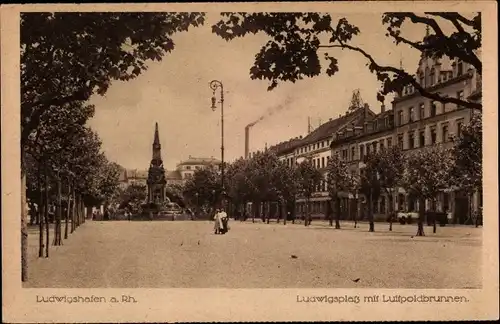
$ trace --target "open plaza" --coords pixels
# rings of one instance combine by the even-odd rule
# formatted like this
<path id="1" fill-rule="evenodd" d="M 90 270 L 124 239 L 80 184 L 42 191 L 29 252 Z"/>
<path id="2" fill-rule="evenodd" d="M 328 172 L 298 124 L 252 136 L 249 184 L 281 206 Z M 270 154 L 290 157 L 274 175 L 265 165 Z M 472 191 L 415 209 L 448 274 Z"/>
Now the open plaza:
<path id="1" fill-rule="evenodd" d="M 320 288 L 482 288 L 482 227 L 462 226 L 438 227 L 436 235 L 432 233 L 432 227 L 426 227 L 426 237 L 415 237 L 416 225 L 395 224 L 392 232 L 388 232 L 388 223 L 376 223 L 376 232 L 368 232 L 368 223 L 362 223 L 355 229 L 352 222 L 341 222 L 342 230 L 336 230 L 323 221 L 315 221 L 307 227 L 300 223 L 292 224 L 230 221 L 230 231 L 225 235 L 214 235 L 212 221 L 87 221 L 74 232 L 71 240 L 64 240 L 62 246 L 51 247 L 51 258 L 38 258 L 38 237 L 36 228 L 30 229 L 29 237 L 30 279 L 23 287 L 36 288 Z"/>

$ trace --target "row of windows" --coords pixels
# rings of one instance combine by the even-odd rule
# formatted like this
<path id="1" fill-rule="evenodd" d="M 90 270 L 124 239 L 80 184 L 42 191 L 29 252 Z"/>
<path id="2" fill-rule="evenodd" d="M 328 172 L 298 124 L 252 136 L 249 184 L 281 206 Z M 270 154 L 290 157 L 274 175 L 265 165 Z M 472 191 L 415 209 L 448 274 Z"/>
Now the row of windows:
<path id="1" fill-rule="evenodd" d="M 386 148 L 392 148 L 392 138 L 385 138 L 387 139 L 382 139 L 374 141 L 370 143 L 362 144 L 359 145 L 359 160 L 363 160 L 365 156 L 370 154 L 372 152 L 377 152 Z M 352 146 L 349 150 L 348 148 L 342 150 L 340 156 L 339 156 L 339 152 L 335 152 L 342 160 L 347 161 L 354 161 L 358 160 L 358 156 L 356 156 L 356 146 Z"/>
<path id="2" fill-rule="evenodd" d="M 404 141 L 404 134 L 398 134 L 398 145 L 400 149 L 411 149 L 421 147 L 428 145 L 433 145 L 437 143 L 437 134 L 438 130 L 436 126 L 430 126 L 430 136 L 426 139 L 425 133 L 425 129 L 413 131 L 408 133 L 408 144 L 405 148 Z M 449 134 L 449 127 L 448 123 L 443 123 L 439 128 L 441 135 L 441 142 L 443 143 L 447 142 L 451 140 Z M 461 129 L 463 124 L 463 119 L 457 120 L 457 136 L 460 136 Z"/>
<path id="3" fill-rule="evenodd" d="M 422 120 L 427 117 L 433 117 L 438 114 L 437 109 L 437 104 L 434 102 L 432 102 L 430 108 L 429 114 L 426 114 L 425 104 L 420 102 L 418 109 L 418 119 L 416 117 L 416 112 L 414 107 L 408 107 L 408 117 L 407 124 L 417 120 Z M 397 125 L 401 125 L 405 124 L 404 115 L 404 110 L 399 110 L 397 114 Z M 457 91 L 457 98 L 464 101 L 464 91 Z M 441 113 L 447 112 L 443 103 Z"/>
<path id="4" fill-rule="evenodd" d="M 309 146 L 301 147 L 302 148 L 298 149 L 298 154 L 310 152 L 318 149 L 327 147 L 330 145 L 331 141 L 329 140 L 324 140 L 324 141 L 308 145 Z"/>

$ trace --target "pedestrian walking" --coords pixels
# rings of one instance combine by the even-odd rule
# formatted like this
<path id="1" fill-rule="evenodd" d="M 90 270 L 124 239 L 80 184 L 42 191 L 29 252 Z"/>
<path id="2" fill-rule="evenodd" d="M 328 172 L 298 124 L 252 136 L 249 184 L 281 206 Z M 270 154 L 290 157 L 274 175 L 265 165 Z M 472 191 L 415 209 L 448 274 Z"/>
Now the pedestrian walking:
<path id="1" fill-rule="evenodd" d="M 216 234 L 220 234 L 222 229 L 222 223 L 220 215 L 220 210 L 218 209 L 216 209 L 214 217 L 214 233 Z"/>
<path id="2" fill-rule="evenodd" d="M 222 234 L 225 234 L 228 230 L 228 216 L 224 209 L 222 207 L 219 214 L 219 216 L 221 220 Z"/>

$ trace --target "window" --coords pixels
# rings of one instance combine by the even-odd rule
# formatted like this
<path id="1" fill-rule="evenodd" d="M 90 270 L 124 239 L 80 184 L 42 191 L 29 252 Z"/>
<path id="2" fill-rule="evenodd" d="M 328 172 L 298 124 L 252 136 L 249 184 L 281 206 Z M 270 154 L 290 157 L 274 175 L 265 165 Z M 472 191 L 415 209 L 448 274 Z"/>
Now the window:
<path id="1" fill-rule="evenodd" d="M 345 148 L 342 152 L 343 159 L 346 160 L 348 159 L 348 150 L 346 149 Z"/>
<path id="2" fill-rule="evenodd" d="M 368 156 L 370 153 L 370 144 L 366 144 L 366 155 Z"/>
<path id="3" fill-rule="evenodd" d="M 354 160 L 355 160 L 355 147 L 352 147 L 351 150 L 351 159 Z"/>
<path id="4" fill-rule="evenodd" d="M 444 124 L 442 127 L 442 142 L 448 142 L 449 139 L 448 124 Z"/>
<path id="5" fill-rule="evenodd" d="M 437 109 L 436 104 L 435 102 L 432 102 L 431 107 L 430 117 L 434 117 L 436 114 Z"/>
<path id="6" fill-rule="evenodd" d="M 393 139 L 389 138 L 387 140 L 387 147 L 390 148 L 392 147 L 392 140 Z"/>
<path id="7" fill-rule="evenodd" d="M 414 120 L 414 109 L 415 108 L 411 107 L 409 109 L 409 122 L 413 122 Z"/>
<path id="8" fill-rule="evenodd" d="M 423 73 L 420 73 L 420 80 L 419 84 L 423 87 L 425 87 L 425 81 Z"/>
<path id="9" fill-rule="evenodd" d="M 372 144 L 373 148 L 373 152 L 376 153 L 377 151 L 377 142 L 373 142 Z"/>
<path id="10" fill-rule="evenodd" d="M 409 149 L 411 149 L 415 148 L 415 137 L 413 132 L 412 132 L 410 133 L 409 134 Z"/>
<path id="11" fill-rule="evenodd" d="M 425 104 L 423 103 L 421 103 L 419 109 L 419 115 L 420 113 L 419 118 L 420 120 L 425 118 Z"/>
<path id="12" fill-rule="evenodd" d="M 398 125 L 402 125 L 403 123 L 403 111 L 401 110 L 399 111 L 398 112 Z"/>
<path id="13" fill-rule="evenodd" d="M 403 134 L 399 134 L 398 137 L 398 145 L 401 150 L 405 149 L 404 148 L 404 144 L 403 139 L 404 141 Z"/>
<path id="14" fill-rule="evenodd" d="M 457 76 L 459 76 L 463 75 L 463 64 L 460 60 L 457 65 Z"/>
<path id="15" fill-rule="evenodd" d="M 380 140 L 379 143 L 379 149 L 382 150 L 384 149 L 384 140 Z"/>
<path id="16" fill-rule="evenodd" d="M 430 86 L 434 85 L 435 81 L 435 70 L 433 67 L 430 72 L 429 79 L 430 77 Z"/>
<path id="17" fill-rule="evenodd" d="M 323 156 L 321 159 L 321 165 L 322 163 L 321 167 L 324 168 L 325 166 L 325 159 Z"/>
<path id="18" fill-rule="evenodd" d="M 458 91 L 457 94 L 457 98 L 460 100 L 464 100 L 464 91 Z M 460 108 L 462 108 L 462 106 L 457 106 Z"/>
<path id="19" fill-rule="evenodd" d="M 360 145 L 359 149 L 360 153 L 360 158 L 361 160 L 364 159 L 364 145 Z"/>
<path id="20" fill-rule="evenodd" d="M 188 170 L 191 170 L 191 166 L 186 166 L 187 171 Z"/>
<path id="21" fill-rule="evenodd" d="M 421 147 L 425 146 L 425 131 L 423 130 L 422 129 L 419 133 L 419 146 Z"/>
<path id="22" fill-rule="evenodd" d="M 431 145 L 435 144 L 436 142 L 436 129 L 437 128 L 433 127 L 431 129 Z"/>
<path id="23" fill-rule="evenodd" d="M 461 120 L 457 120 L 457 136 L 460 137 L 462 133 L 463 121 L 463 119 L 459 119 Z"/>

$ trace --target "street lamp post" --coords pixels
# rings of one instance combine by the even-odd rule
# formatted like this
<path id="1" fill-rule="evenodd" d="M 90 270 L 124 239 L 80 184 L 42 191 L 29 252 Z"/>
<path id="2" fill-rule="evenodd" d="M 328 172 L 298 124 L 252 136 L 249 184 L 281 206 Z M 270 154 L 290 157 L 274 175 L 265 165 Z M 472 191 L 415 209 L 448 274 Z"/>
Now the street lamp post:
<path id="1" fill-rule="evenodd" d="M 215 94 L 217 89 L 220 89 L 220 101 L 219 101 L 221 108 L 221 187 L 222 191 L 221 196 L 221 205 L 222 205 L 224 197 L 225 192 L 224 187 L 224 94 L 223 85 L 221 81 L 215 80 L 210 81 L 210 87 L 213 92 L 211 109 L 214 111 L 218 108 L 216 106 L 217 100 Z"/>

